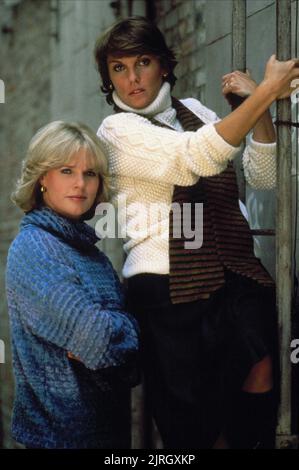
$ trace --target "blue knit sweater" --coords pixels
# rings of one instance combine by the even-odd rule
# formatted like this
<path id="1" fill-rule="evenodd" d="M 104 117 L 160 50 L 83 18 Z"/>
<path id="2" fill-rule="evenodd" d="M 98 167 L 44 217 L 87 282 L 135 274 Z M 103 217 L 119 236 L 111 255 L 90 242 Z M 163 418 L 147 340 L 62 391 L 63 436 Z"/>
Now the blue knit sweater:
<path id="1" fill-rule="evenodd" d="M 61 216 L 46 207 L 26 214 L 21 222 L 20 231 L 9 249 L 6 276 L 6 286 L 11 328 L 14 367 L 16 390 L 12 426 L 13 438 L 27 446 L 51 448 L 116 448 L 126 446 L 129 430 L 129 385 L 126 380 L 126 372 L 130 372 L 135 362 L 138 345 L 138 337 L 135 320 L 123 310 L 123 297 L 119 280 L 109 260 L 95 245 L 97 238 L 93 229 L 83 222 L 75 222 Z M 68 350 L 81 359 L 82 363 L 67 357 Z"/>

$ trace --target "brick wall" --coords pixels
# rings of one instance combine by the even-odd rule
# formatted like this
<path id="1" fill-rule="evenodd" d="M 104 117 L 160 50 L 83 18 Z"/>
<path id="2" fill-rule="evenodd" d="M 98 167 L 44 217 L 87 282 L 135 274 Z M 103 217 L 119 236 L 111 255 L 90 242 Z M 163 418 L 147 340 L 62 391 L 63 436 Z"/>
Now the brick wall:
<path id="1" fill-rule="evenodd" d="M 158 26 L 165 35 L 167 44 L 175 50 L 179 63 L 176 69 L 176 75 L 178 80 L 174 90 L 174 95 L 181 98 L 191 96 L 204 100 L 206 79 L 205 68 L 205 30 L 204 11 L 206 0 L 155 0 L 156 20 Z"/>
<path id="2" fill-rule="evenodd" d="M 39 127 L 54 119 L 76 120 L 86 123 L 96 131 L 104 116 L 111 112 L 99 90 L 99 78 L 93 62 L 93 49 L 96 37 L 115 20 L 116 11 L 109 0 L 21 0 L 12 8 L 5 6 L 4 2 L 0 1 L 0 62 L 1 66 L 0 79 L 4 80 L 6 87 L 6 104 L 0 104 L 0 204 L 1 211 L 0 232 L 0 337 L 6 343 L 6 364 L 0 364 L 0 447 L 13 448 L 19 446 L 10 438 L 10 423 L 14 390 L 11 359 L 10 340 L 4 281 L 7 251 L 11 242 L 17 233 L 22 212 L 13 206 L 10 200 L 10 194 L 20 173 L 20 165 L 32 136 Z M 102 246 L 119 273 L 123 262 L 123 255 L 120 240 L 104 240 Z M 138 389 L 133 404 L 133 419 L 136 423 L 133 440 L 135 446 L 139 447 L 140 434 L 137 428 L 140 424 Z M 131 14 L 145 14 L 145 2 L 139 0 L 131 5 Z M 121 2 L 120 16 L 128 16 L 130 3 L 125 0 Z"/>
<path id="3" fill-rule="evenodd" d="M 6 26 L 5 17 L 13 31 L 9 33 L 0 33 L 0 57 L 1 69 L 0 74 L 6 85 L 6 104 L 0 104 L 0 210 L 1 216 L 0 227 L 0 338 L 5 341 L 6 349 L 6 364 L 0 364 L 0 417 L 3 430 L 3 442 L 0 442 L 0 447 L 11 448 L 17 446 L 10 437 L 10 418 L 13 396 L 13 381 L 11 365 L 11 355 L 9 343 L 9 332 L 6 299 L 4 293 L 4 273 L 8 248 L 18 229 L 18 224 L 22 213 L 10 203 L 10 195 L 13 185 L 20 173 L 20 163 L 28 146 L 29 140 L 37 129 L 49 121 L 49 99 L 50 93 L 49 64 L 50 16 L 48 0 L 24 0 L 11 10 L 0 3 L 0 26 Z"/>

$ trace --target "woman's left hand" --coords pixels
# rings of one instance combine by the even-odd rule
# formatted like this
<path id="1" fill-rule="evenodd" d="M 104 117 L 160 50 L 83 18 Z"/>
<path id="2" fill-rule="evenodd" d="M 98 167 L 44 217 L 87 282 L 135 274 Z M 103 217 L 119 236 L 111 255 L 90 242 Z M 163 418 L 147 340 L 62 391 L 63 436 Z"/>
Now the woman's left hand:
<path id="1" fill-rule="evenodd" d="M 232 93 L 241 97 L 246 97 L 250 96 L 254 92 L 258 85 L 251 77 L 248 69 L 246 73 L 239 71 L 235 71 L 225 75 L 222 78 L 222 92 L 224 96 L 231 105 L 230 98 L 229 94 Z"/>

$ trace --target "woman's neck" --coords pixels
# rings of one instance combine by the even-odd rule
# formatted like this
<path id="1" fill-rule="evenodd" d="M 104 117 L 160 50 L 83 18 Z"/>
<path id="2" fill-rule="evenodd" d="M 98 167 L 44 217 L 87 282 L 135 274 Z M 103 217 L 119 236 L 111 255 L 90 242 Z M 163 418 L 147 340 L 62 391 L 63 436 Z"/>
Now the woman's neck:
<path id="1" fill-rule="evenodd" d="M 125 104 L 119 97 L 115 90 L 113 93 L 113 100 L 117 107 L 127 112 L 131 112 L 146 116 L 154 116 L 162 112 L 171 107 L 170 83 L 164 82 L 160 89 L 158 94 L 152 103 L 150 103 L 147 107 L 139 109 L 133 108 Z"/>

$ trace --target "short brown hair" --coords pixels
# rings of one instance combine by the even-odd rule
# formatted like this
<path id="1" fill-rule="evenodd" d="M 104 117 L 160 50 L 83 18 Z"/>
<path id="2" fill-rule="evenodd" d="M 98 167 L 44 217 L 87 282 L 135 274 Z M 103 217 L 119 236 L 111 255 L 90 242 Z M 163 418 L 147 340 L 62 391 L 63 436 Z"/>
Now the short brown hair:
<path id="1" fill-rule="evenodd" d="M 94 54 L 98 70 L 102 79 L 102 84 L 101 89 L 106 96 L 106 99 L 109 104 L 113 104 L 111 84 L 107 63 L 108 54 L 117 57 L 132 56 L 136 55 L 149 54 L 155 55 L 160 61 L 162 67 L 166 69 L 168 73 L 166 80 L 170 83 L 172 88 L 177 80 L 174 74 L 174 69 L 177 64 L 176 58 L 174 53 L 167 45 L 163 35 L 156 25 L 145 18 L 140 16 L 133 16 L 119 21 L 114 24 L 103 34 L 98 38 L 95 45 Z"/>

